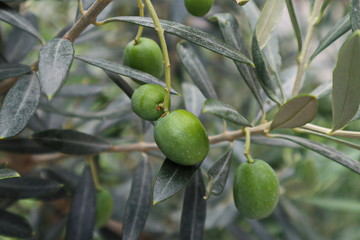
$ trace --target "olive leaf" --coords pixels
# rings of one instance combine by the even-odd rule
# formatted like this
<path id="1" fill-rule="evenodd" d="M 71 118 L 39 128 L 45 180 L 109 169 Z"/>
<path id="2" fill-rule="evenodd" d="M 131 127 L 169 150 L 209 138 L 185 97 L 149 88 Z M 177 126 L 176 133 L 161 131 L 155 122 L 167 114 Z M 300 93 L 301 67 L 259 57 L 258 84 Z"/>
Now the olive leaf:
<path id="1" fill-rule="evenodd" d="M 2 236 L 18 238 L 31 238 L 34 234 L 32 228 L 26 219 L 18 215 L 14 214 L 2 209 L 0 209 L 0 235 Z"/>
<path id="2" fill-rule="evenodd" d="M 247 119 L 244 118 L 235 108 L 228 104 L 224 103 L 219 100 L 213 99 L 207 99 L 204 103 L 203 109 L 203 113 L 209 113 L 216 116 L 221 118 L 238 125 L 247 126 L 252 126 Z"/>
<path id="3" fill-rule="evenodd" d="M 217 95 L 212 83 L 202 63 L 197 55 L 195 51 L 191 46 L 189 42 L 183 41 L 177 44 L 177 52 L 181 62 L 189 74 L 191 78 L 206 98 L 213 98 L 218 99 Z"/>
<path id="4" fill-rule="evenodd" d="M 294 8 L 292 0 L 285 0 L 289 14 L 292 25 L 294 30 L 298 45 L 298 53 L 300 53 L 302 49 L 302 40 L 301 33 L 297 18 Z"/>
<path id="5" fill-rule="evenodd" d="M 211 193 L 215 195 L 219 195 L 224 191 L 225 187 L 228 177 L 230 169 L 232 153 L 233 153 L 233 145 L 230 145 L 230 146 L 226 151 L 211 167 L 208 171 L 207 173 L 210 179 L 210 181 L 207 189 L 211 189 Z M 207 197 L 210 193 L 210 191 L 207 195 Z"/>
<path id="6" fill-rule="evenodd" d="M 151 167 L 149 161 L 148 156 L 144 154 L 139 164 L 136 168 L 131 189 L 130 195 L 126 204 L 124 219 L 123 224 L 123 236 L 122 236 L 124 240 L 134 240 L 138 239 L 143 229 L 152 204 L 152 180 Z"/>
<path id="7" fill-rule="evenodd" d="M 339 51 L 337 63 L 333 73 L 333 88 L 332 97 L 333 119 L 333 124 L 332 131 L 334 131 L 343 128 L 355 115 L 359 109 L 360 101 L 360 96 L 359 92 L 360 86 L 360 69 L 358 64 L 360 61 L 360 30 L 357 30 L 347 39 Z"/>
<path id="8" fill-rule="evenodd" d="M 196 116 L 198 117 L 202 111 L 203 103 L 204 103 L 206 99 L 205 98 L 199 89 L 194 85 L 193 84 L 184 82 L 182 85 L 183 94 L 184 102 L 186 109 L 187 110 L 191 112 Z"/>
<path id="9" fill-rule="evenodd" d="M 90 135 L 80 132 L 73 130 L 52 129 L 39 132 L 32 134 L 32 139 L 44 146 L 66 154 L 80 155 L 84 155 L 95 154 L 109 149 L 112 146 L 108 142 L 98 137 Z"/>
<path id="10" fill-rule="evenodd" d="M 280 20 L 282 15 L 283 9 L 285 6 L 285 1 L 283 0 L 267 0 L 264 5 L 262 9 L 257 23 L 256 30 L 256 36 L 258 40 L 260 50 L 261 49 L 262 50 L 266 45 L 270 39 L 272 33 L 276 27 Z"/>
<path id="11" fill-rule="evenodd" d="M 213 36 L 205 32 L 198 29 L 175 22 L 166 20 L 160 20 L 160 23 L 163 28 L 165 32 L 172 34 L 201 46 L 219 54 L 229 58 L 246 64 L 253 65 L 252 61 L 245 56 L 237 50 L 221 41 Z M 104 20 L 104 22 L 112 22 L 116 21 L 125 22 L 131 23 L 147 27 L 154 28 L 153 20 L 148 17 L 125 16 L 123 17 L 115 17 Z"/>
<path id="12" fill-rule="evenodd" d="M 345 199 L 337 198 L 329 198 L 314 197 L 310 198 L 302 199 L 300 201 L 304 203 L 308 204 L 321 208 L 333 211 L 341 211 L 355 213 L 360 213 L 360 204 L 358 201 L 354 200 Z"/>
<path id="13" fill-rule="evenodd" d="M 310 140 L 298 137 L 285 135 L 281 135 L 277 134 L 278 135 L 272 135 L 275 137 L 289 140 L 311 150 L 320 154 L 346 167 L 355 172 L 360 174 L 360 163 L 350 158 L 346 155 L 341 152 L 334 149 L 324 144 L 320 143 Z"/>
<path id="14" fill-rule="evenodd" d="M 42 146 L 37 143 L 33 140 L 26 138 L 22 138 L 16 137 L 18 138 L 12 138 L 4 139 L 0 141 L 0 150 L 3 151 L 20 154 L 41 154 L 54 153 L 55 151 L 51 149 Z"/>
<path id="15" fill-rule="evenodd" d="M 352 28 L 353 31 L 360 30 L 360 0 L 351 0 L 350 7 L 350 16 L 351 20 Z"/>
<path id="16" fill-rule="evenodd" d="M 347 14 L 336 24 L 332 27 L 332 28 L 322 40 L 321 39 L 319 45 L 311 56 L 310 59 L 311 61 L 320 53 L 338 39 L 351 29 L 351 23 L 349 14 Z"/>
<path id="17" fill-rule="evenodd" d="M 222 13 L 220 14 L 216 14 L 209 19 L 212 20 L 216 20 L 218 23 L 223 37 L 226 43 L 234 47 L 240 51 L 244 53 L 245 56 L 249 56 L 249 54 L 246 46 L 244 40 L 240 34 L 239 25 L 236 19 L 232 14 L 228 13 Z M 237 67 L 239 72 L 260 106 L 263 110 L 263 101 L 260 92 L 261 87 L 258 82 L 254 68 L 248 65 L 241 64 L 235 60 L 234 62 Z"/>
<path id="18" fill-rule="evenodd" d="M 109 71 L 104 70 L 107 75 L 116 85 L 122 89 L 127 96 L 131 99 L 132 95 L 134 91 L 134 89 L 120 76 L 116 74 Z"/>
<path id="19" fill-rule="evenodd" d="M 79 240 L 92 239 L 93 232 L 95 220 L 96 208 L 96 191 L 91 170 L 88 164 L 84 169 L 81 177 L 79 180 L 72 199 L 71 209 L 68 217 L 65 240 Z"/>
<path id="20" fill-rule="evenodd" d="M 0 81 L 6 79 L 20 76 L 25 74 L 31 72 L 31 70 L 30 66 L 21 64 L 4 63 L 0 63 Z"/>
<path id="21" fill-rule="evenodd" d="M 206 202 L 203 197 L 205 193 L 205 188 L 200 167 L 191 179 L 189 186 L 186 188 L 184 197 L 180 228 L 180 240 L 196 240 L 203 239 L 203 234 L 206 216 Z"/>
<path id="22" fill-rule="evenodd" d="M 16 83 L 10 90 L 5 97 L 2 104 L 0 112 L 0 139 L 14 136 L 24 129 L 28 122 L 34 114 L 38 106 L 39 101 L 41 92 L 40 91 L 40 87 L 36 73 L 21 76 Z"/>
<path id="23" fill-rule="evenodd" d="M 41 50 L 39 58 L 39 76 L 42 90 L 47 96 L 51 100 L 54 96 L 60 89 L 67 79 L 67 76 L 71 66 L 74 56 L 74 50 L 72 42 L 66 39 L 62 38 L 57 38 L 47 43 Z"/>
<path id="24" fill-rule="evenodd" d="M 0 180 L 3 179 L 16 177 L 20 177 L 19 173 L 18 173 L 15 171 L 11 169 L 5 168 L 0 168 Z"/>
<path id="25" fill-rule="evenodd" d="M 298 96 L 291 99 L 280 107 L 279 111 L 274 115 L 273 121 L 269 130 L 273 130 L 277 128 L 293 128 L 302 126 L 311 121 L 315 118 L 317 111 L 317 101 L 314 96 L 306 95 Z"/>
<path id="26" fill-rule="evenodd" d="M 41 35 L 35 27 L 25 18 L 16 12 L 12 10 L 8 10 L 0 9 L 0 20 L 1 20 L 10 24 L 27 32 L 37 38 L 40 42 L 44 43 L 44 40 Z"/>
<path id="27" fill-rule="evenodd" d="M 166 158 L 160 169 L 155 182 L 153 193 L 153 203 L 154 205 L 174 195 L 188 184 L 190 180 L 192 175 L 195 173 L 199 166 L 185 166 L 179 165 Z"/>

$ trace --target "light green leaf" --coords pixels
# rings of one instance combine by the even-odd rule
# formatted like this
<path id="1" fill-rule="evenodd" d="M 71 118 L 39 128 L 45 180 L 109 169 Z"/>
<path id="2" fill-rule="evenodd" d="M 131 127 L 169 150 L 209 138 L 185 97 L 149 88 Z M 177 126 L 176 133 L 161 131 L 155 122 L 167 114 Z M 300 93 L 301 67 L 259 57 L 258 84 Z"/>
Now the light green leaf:
<path id="1" fill-rule="evenodd" d="M 330 198 L 318 198 L 314 197 L 316 198 L 310 198 L 300 199 L 302 202 L 332 211 L 342 211 L 354 213 L 360 213 L 360 202 L 357 200 L 342 199 Z"/>
<path id="2" fill-rule="evenodd" d="M 286 2 L 287 7 L 289 14 L 292 25 L 294 30 L 298 45 L 298 53 L 300 53 L 302 49 L 302 39 L 300 29 L 296 15 L 293 5 L 293 4 L 292 0 L 285 0 Z"/>
<path id="3" fill-rule="evenodd" d="M 359 109 L 360 101 L 360 96 L 359 92 L 360 86 L 360 69 L 359 65 L 360 61 L 360 30 L 357 30 L 348 38 L 340 49 L 336 66 L 333 73 L 333 92 L 332 96 L 333 112 L 333 131 L 343 128 L 354 116 Z"/>
<path id="4" fill-rule="evenodd" d="M 360 30 L 360 0 L 351 0 L 350 11 L 350 16 L 351 20 L 352 28 L 353 31 Z"/>
<path id="5" fill-rule="evenodd" d="M 274 119 L 271 125 L 270 129 L 273 130 L 277 128 L 293 128 L 302 126 L 309 122 L 313 120 L 317 112 L 317 101 L 315 97 L 308 95 L 300 96 L 291 99 L 283 105 L 281 107 L 274 117 Z"/>
<path id="6" fill-rule="evenodd" d="M 49 99 L 52 99 L 54 96 L 60 89 L 65 82 L 73 60 L 74 56 L 74 52 L 73 43 L 66 39 L 57 38 L 47 43 L 41 50 L 39 58 L 39 75 L 42 91 L 46 94 Z"/>
<path id="7" fill-rule="evenodd" d="M 252 61 L 245 56 L 237 50 L 230 46 L 224 43 L 212 35 L 198 29 L 175 22 L 171 21 L 163 20 L 159 20 L 165 32 L 172 34 L 201 46 L 224 56 L 232 59 L 246 64 L 253 65 Z M 116 17 L 110 18 L 105 20 L 105 22 L 112 22 L 116 21 L 125 22 L 131 23 L 147 27 L 154 28 L 153 20 L 151 18 L 145 17 L 125 16 L 127 17 Z"/>
<path id="8" fill-rule="evenodd" d="M 0 169 L 0 179 L 11 178 L 16 177 L 20 177 L 19 173 L 18 173 L 15 171 L 11 169 L 3 168 L 4 169 Z"/>
<path id="9" fill-rule="evenodd" d="M 203 111 L 203 113 L 209 113 L 216 116 L 221 118 L 238 125 L 245 126 L 252 126 L 247 119 L 244 118 L 235 108 L 228 104 L 224 103 L 219 100 L 213 99 L 207 99 L 204 104 Z"/>
<path id="10" fill-rule="evenodd" d="M 266 45 L 270 39 L 272 33 L 275 29 L 281 18 L 284 6 L 285 6 L 285 1 L 283 0 L 267 0 L 264 5 L 261 11 L 256 28 L 256 35 L 259 43 L 260 49 L 263 49 Z"/>

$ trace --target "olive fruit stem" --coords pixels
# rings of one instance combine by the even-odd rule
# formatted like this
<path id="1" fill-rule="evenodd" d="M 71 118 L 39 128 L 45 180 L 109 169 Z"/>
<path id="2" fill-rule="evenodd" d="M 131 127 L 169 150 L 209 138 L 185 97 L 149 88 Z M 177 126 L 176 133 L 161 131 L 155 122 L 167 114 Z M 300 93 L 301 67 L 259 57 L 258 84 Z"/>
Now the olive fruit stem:
<path id="1" fill-rule="evenodd" d="M 144 2 L 143 4 L 142 0 L 137 0 L 139 11 L 139 15 L 140 17 L 144 17 Z M 142 34 L 143 30 L 143 26 L 141 26 L 139 25 L 137 34 L 134 40 L 135 45 L 139 43 L 139 40 Z"/>
<path id="2" fill-rule="evenodd" d="M 145 0 L 145 3 L 149 11 L 154 23 L 155 29 L 157 31 L 160 42 L 160 44 L 162 51 L 164 60 L 165 70 L 165 80 L 166 86 L 165 91 L 166 91 L 164 99 L 164 107 L 163 109 L 166 115 L 169 111 L 170 99 L 171 80 L 170 63 L 169 56 L 167 48 L 167 46 L 164 34 L 164 30 L 161 25 L 160 21 L 154 8 L 151 2 L 151 0 Z"/>
<path id="3" fill-rule="evenodd" d="M 298 58 L 298 68 L 292 93 L 293 97 L 299 94 L 304 74 L 309 63 L 309 55 L 310 45 L 313 37 L 314 31 L 315 26 L 318 24 L 321 18 L 321 10 L 324 0 L 315 0 L 314 6 L 310 17 L 310 21 L 305 38 L 302 50 Z"/>
<path id="4" fill-rule="evenodd" d="M 92 174 L 93 179 L 95 186 L 95 187 L 97 190 L 101 189 L 101 185 L 98 178 L 97 169 L 95 165 L 95 163 L 93 157 L 88 157 L 88 163 L 89 163 Z"/>
<path id="5" fill-rule="evenodd" d="M 244 154 L 248 160 L 249 163 L 254 163 L 254 161 L 250 154 L 251 136 L 250 132 L 248 127 L 246 127 L 242 130 L 245 132 L 245 147 Z"/>

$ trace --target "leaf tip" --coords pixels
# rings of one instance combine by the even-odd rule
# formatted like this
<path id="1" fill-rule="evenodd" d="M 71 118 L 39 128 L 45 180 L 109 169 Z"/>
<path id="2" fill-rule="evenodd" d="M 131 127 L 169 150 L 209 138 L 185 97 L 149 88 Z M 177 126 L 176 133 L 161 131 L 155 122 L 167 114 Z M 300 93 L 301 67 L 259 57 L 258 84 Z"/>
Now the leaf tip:
<path id="1" fill-rule="evenodd" d="M 153 201 L 153 206 L 159 203 L 159 201 Z"/>

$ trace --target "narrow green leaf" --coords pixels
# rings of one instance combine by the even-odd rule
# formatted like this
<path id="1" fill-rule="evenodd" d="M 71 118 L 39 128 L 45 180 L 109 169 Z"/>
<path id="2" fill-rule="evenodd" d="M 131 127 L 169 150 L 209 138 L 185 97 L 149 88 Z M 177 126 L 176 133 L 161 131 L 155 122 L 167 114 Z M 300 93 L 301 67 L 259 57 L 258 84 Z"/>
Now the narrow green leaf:
<path id="1" fill-rule="evenodd" d="M 150 74 L 119 64 L 118 63 L 109 61 L 104 59 L 88 57 L 84 56 L 76 56 L 75 58 L 82 61 L 94 66 L 110 72 L 126 76 L 134 79 L 141 82 L 151 84 L 156 84 L 165 87 L 165 83 Z M 173 95 L 174 94 L 178 94 L 176 91 L 172 90 Z"/>
<path id="2" fill-rule="evenodd" d="M 68 73 L 70 69 L 74 56 L 74 50 L 72 42 L 66 39 L 61 38 L 57 38 L 47 43 L 41 50 L 39 58 L 39 75 L 42 91 L 46 94 L 49 99 L 52 99 L 54 96 L 60 89 L 67 79 Z"/>
<path id="3" fill-rule="evenodd" d="M 245 44 L 244 40 L 240 34 L 240 30 L 239 25 L 236 19 L 232 14 L 228 13 L 223 13 L 221 14 L 216 14 L 209 20 L 216 20 L 218 23 L 223 37 L 225 42 L 231 46 L 237 49 L 241 52 L 248 57 L 249 55 L 247 48 Z M 252 66 L 242 64 L 236 61 L 234 61 L 242 77 L 254 96 L 262 110 L 263 108 L 263 101 L 260 92 L 261 87 L 258 81 L 256 75 L 255 70 Z"/>
<path id="4" fill-rule="evenodd" d="M 300 29 L 297 18 L 293 4 L 292 0 L 285 0 L 289 14 L 292 25 L 294 30 L 298 45 L 298 53 L 300 53 L 302 49 L 302 39 Z"/>
<path id="5" fill-rule="evenodd" d="M 7 178 L 20 177 L 20 175 L 15 171 L 11 169 L 5 168 L 0 168 L 0 180 L 3 179 Z"/>
<path id="6" fill-rule="evenodd" d="M 360 30 L 360 0 L 351 0 L 350 11 L 350 15 L 352 27 L 352 29 L 355 33 L 356 30 Z"/>
<path id="7" fill-rule="evenodd" d="M 105 70 L 105 72 L 110 79 L 119 87 L 123 90 L 126 95 L 131 99 L 132 95 L 134 91 L 134 90 L 122 77 L 117 74 Z"/>
<path id="8" fill-rule="evenodd" d="M 143 158 L 137 168 L 136 168 L 131 189 L 130 195 L 127 202 L 125 210 L 125 214 L 123 224 L 123 234 L 122 239 L 127 240 L 137 240 L 139 237 L 143 229 L 152 204 L 152 178 L 151 167 L 147 155 L 144 154 Z"/>
<path id="9" fill-rule="evenodd" d="M 203 113 L 209 113 L 221 118 L 238 125 L 247 126 L 252 126 L 247 119 L 244 118 L 235 108 L 228 104 L 224 103 L 219 100 L 213 99 L 207 99 L 204 104 L 203 111 Z"/>
<path id="10" fill-rule="evenodd" d="M 330 45 L 347 32 L 351 29 L 351 23 L 349 14 L 347 14 L 334 26 L 320 42 L 319 45 L 311 56 L 310 60 L 312 61 L 315 57 Z"/>
<path id="11" fill-rule="evenodd" d="M 258 136 L 254 135 L 256 136 L 251 136 L 251 143 L 254 144 L 266 145 L 268 146 L 277 147 L 296 148 L 300 148 L 300 146 L 299 145 L 287 140 L 283 139 L 276 139 L 264 136 Z M 241 139 L 244 141 L 245 141 L 245 139 Z"/>
<path id="12" fill-rule="evenodd" d="M 224 56 L 232 59 L 246 64 L 253 65 L 252 61 L 242 54 L 237 50 L 221 41 L 213 36 L 205 32 L 198 29 L 175 22 L 164 20 L 159 20 L 165 32 L 172 34 L 189 41 L 208 49 Z M 106 19 L 105 22 L 113 22 L 115 21 L 126 22 L 144 26 L 147 27 L 154 28 L 153 22 L 151 18 L 145 17 L 125 16 L 127 17 L 117 17 Z"/>
<path id="13" fill-rule="evenodd" d="M 272 79 L 269 75 L 266 66 L 263 53 L 259 46 L 256 34 L 253 35 L 252 46 L 252 51 L 253 59 L 255 64 L 255 68 L 258 78 L 263 89 L 266 94 L 270 99 L 279 104 L 280 104 L 280 102 L 276 94 L 275 88 L 275 84 Z"/>
<path id="14" fill-rule="evenodd" d="M 6 79 L 20 76 L 25 74 L 31 72 L 31 68 L 29 66 L 21 64 L 2 63 L 0 63 L 0 81 Z"/>
<path id="15" fill-rule="evenodd" d="M 215 195 L 219 195 L 224 191 L 225 187 L 228 177 L 231 163 L 231 159 L 233 151 L 233 147 L 231 144 L 230 146 L 226 151 L 211 167 L 208 171 L 208 175 L 212 180 L 212 182 L 211 193 Z"/>
<path id="16" fill-rule="evenodd" d="M 52 196 L 57 194 L 61 190 L 62 186 L 57 182 L 39 178 L 23 177 L 16 177 L 14 178 L 8 178 L 0 180 L 0 197 L 12 198 L 15 199 L 36 198 L 40 198 Z"/>
<path id="17" fill-rule="evenodd" d="M 196 240 L 203 239 L 203 235 L 206 217 L 206 200 L 203 198 L 205 194 L 205 188 L 202 176 L 201 169 L 198 169 L 192 178 L 190 183 L 185 192 L 183 204 L 183 208 L 181 217 L 180 234 L 179 240 Z"/>
<path id="18" fill-rule="evenodd" d="M 343 128 L 354 116 L 359 109 L 360 101 L 360 96 L 359 92 L 360 86 L 360 70 L 359 66 L 360 58 L 360 30 L 357 30 L 348 38 L 340 49 L 336 66 L 333 72 L 333 91 L 332 95 L 333 115 L 333 131 Z"/>
<path id="19" fill-rule="evenodd" d="M 96 190 L 94 185 L 92 173 L 90 167 L 86 166 L 83 171 L 82 175 L 79 181 L 72 199 L 71 209 L 68 217 L 65 240 L 79 240 L 92 239 L 95 220 L 96 208 Z"/>
<path id="20" fill-rule="evenodd" d="M 51 129 L 40 132 L 35 133 L 32 135 L 32 139 L 44 146 L 66 154 L 81 155 L 86 155 L 99 153 L 108 149 L 112 146 L 109 143 L 102 139 L 98 137 L 90 135 L 80 132 L 73 130 Z"/>
<path id="21" fill-rule="evenodd" d="M 314 96 L 306 95 L 298 96 L 291 99 L 280 107 L 279 111 L 274 115 L 273 121 L 269 130 L 273 130 L 277 128 L 293 128 L 302 126 L 310 122 L 315 118 L 317 111 L 317 101 Z"/>
<path id="22" fill-rule="evenodd" d="M 189 42 L 183 41 L 177 44 L 177 52 L 181 62 L 189 74 L 191 78 L 195 84 L 200 90 L 206 98 L 213 98 L 217 99 L 218 98 L 212 83 L 208 76 L 208 75 L 202 63 L 194 50 L 191 46 Z"/>
<path id="23" fill-rule="evenodd" d="M 6 10 L 0 9 L 0 20 L 1 20 L 10 24 L 27 32 L 35 37 L 41 42 L 43 43 L 44 41 L 41 35 L 37 30 L 27 19 L 20 15 L 16 12 L 12 10 Z"/>
<path id="24" fill-rule="evenodd" d="M 14 86 L 10 90 L 7 94 L 3 102 L 0 112 L 0 139 L 14 136 L 24 129 L 28 122 L 36 111 L 39 101 L 41 92 L 40 91 L 40 87 L 36 73 L 31 74 L 25 75 L 19 78 Z"/>
<path id="25" fill-rule="evenodd" d="M 34 234 L 32 228 L 26 219 L 22 217 L 9 212 L 2 209 L 0 209 L 0 235 L 2 236 L 18 238 L 31 238 Z"/>
<path id="26" fill-rule="evenodd" d="M 355 213 L 360 213 L 360 204 L 358 200 L 341 199 L 331 198 L 320 198 L 314 197 L 316 198 L 308 198 L 300 199 L 300 201 L 321 208 L 323 208 L 329 211 L 341 211 Z"/>
<path id="27" fill-rule="evenodd" d="M 184 82 L 182 85 L 182 89 L 185 106 L 186 110 L 192 112 L 195 116 L 199 116 L 201 114 L 203 105 L 206 99 L 205 98 L 199 89 L 194 85 L 193 84 Z"/>
<path id="28" fill-rule="evenodd" d="M 179 165 L 171 161 L 166 158 L 160 169 L 155 182 L 153 193 L 153 204 L 156 204 L 171 197 L 183 188 L 188 184 L 192 176 L 198 168 L 198 166 L 185 166 Z"/>
<path id="29" fill-rule="evenodd" d="M 270 39 L 272 33 L 275 29 L 280 20 L 282 15 L 283 9 L 285 6 L 285 1 L 283 0 L 267 0 L 264 5 L 261 11 L 256 28 L 256 34 L 259 44 L 260 49 L 263 49 L 266 45 Z"/>
<path id="30" fill-rule="evenodd" d="M 341 152 L 334 149 L 324 144 L 310 140 L 298 137 L 285 135 L 274 135 L 274 137 L 286 139 L 290 141 L 294 142 L 302 146 L 320 154 L 346 167 L 355 172 L 360 174 L 360 162 L 353 160 Z"/>

